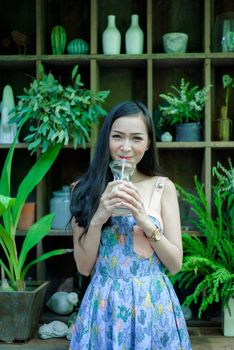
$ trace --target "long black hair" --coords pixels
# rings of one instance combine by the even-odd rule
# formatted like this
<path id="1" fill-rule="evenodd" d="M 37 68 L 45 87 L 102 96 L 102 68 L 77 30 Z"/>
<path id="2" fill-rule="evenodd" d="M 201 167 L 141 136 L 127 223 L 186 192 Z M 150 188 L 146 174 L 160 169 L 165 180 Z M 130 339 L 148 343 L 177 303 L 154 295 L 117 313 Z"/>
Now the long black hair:
<path id="1" fill-rule="evenodd" d="M 143 103 L 139 102 L 125 101 L 114 106 L 108 114 L 101 128 L 95 148 L 94 156 L 88 169 L 84 175 L 79 179 L 72 192 L 71 203 L 71 215 L 75 217 L 76 221 L 79 226 L 84 228 L 84 233 L 86 233 L 90 224 L 92 218 L 99 205 L 100 198 L 106 187 L 108 182 L 112 181 L 113 177 L 109 167 L 109 163 L 111 160 L 109 149 L 109 137 L 112 125 L 116 119 L 126 116 L 142 115 L 147 129 L 150 142 L 149 146 L 140 162 L 137 165 L 137 169 L 141 171 L 144 174 L 149 176 L 162 175 L 163 173 L 159 165 L 155 144 L 154 125 L 153 127 L 152 119 L 147 108 Z"/>

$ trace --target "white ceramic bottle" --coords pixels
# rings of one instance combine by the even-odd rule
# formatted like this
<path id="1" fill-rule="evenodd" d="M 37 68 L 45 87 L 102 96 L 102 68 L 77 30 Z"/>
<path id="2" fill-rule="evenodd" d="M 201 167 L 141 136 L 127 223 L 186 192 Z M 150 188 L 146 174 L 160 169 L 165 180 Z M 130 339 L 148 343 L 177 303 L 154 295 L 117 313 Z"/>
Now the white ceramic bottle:
<path id="1" fill-rule="evenodd" d="M 116 54 L 120 54 L 121 44 L 121 36 L 120 32 L 117 28 L 115 22 L 115 16 L 113 15 L 109 15 L 108 18 L 108 24 L 102 35 L 103 53 L 109 55 Z"/>
<path id="2" fill-rule="evenodd" d="M 139 17 L 137 14 L 133 14 L 132 16 L 131 14 L 131 24 L 125 35 L 125 41 L 126 53 L 129 54 L 142 54 L 143 52 L 144 38 L 144 34 L 142 30 L 139 25 Z"/>

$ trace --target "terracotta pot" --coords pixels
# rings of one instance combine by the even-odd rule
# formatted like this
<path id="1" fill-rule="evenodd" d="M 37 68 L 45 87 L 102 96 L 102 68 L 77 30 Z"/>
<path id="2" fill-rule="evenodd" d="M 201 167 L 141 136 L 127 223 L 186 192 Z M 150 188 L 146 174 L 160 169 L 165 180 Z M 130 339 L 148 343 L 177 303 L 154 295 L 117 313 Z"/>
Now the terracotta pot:
<path id="1" fill-rule="evenodd" d="M 31 225 L 35 222 L 36 214 L 36 203 L 34 202 L 27 202 L 29 203 L 25 203 L 22 209 L 18 224 L 17 228 L 20 230 L 25 230 L 29 229 Z"/>

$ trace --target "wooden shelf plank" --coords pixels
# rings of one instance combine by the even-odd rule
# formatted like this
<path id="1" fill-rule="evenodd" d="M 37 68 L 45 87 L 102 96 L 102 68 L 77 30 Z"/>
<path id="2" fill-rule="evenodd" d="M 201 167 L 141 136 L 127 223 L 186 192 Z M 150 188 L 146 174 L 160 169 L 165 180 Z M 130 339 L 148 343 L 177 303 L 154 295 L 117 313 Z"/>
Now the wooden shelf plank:
<path id="1" fill-rule="evenodd" d="M 168 149 L 172 148 L 173 149 L 177 148 L 180 149 L 184 149 L 203 148 L 207 148 L 207 147 L 215 149 L 222 149 L 220 148 L 227 149 L 233 149 L 234 147 L 234 141 L 213 141 L 207 142 L 209 141 L 189 142 L 175 142 L 177 141 L 171 142 L 160 142 L 160 141 L 156 143 L 157 148 Z"/>
<path id="2" fill-rule="evenodd" d="M 212 141 L 210 144 L 212 148 L 230 148 L 230 149 L 234 148 L 234 141 Z"/>
<path id="3" fill-rule="evenodd" d="M 66 236 L 71 236 L 71 234 L 68 229 L 67 231 L 62 229 L 51 229 L 46 237 L 51 236 L 63 237 Z M 25 236 L 27 232 L 26 230 L 17 230 L 17 231 L 16 235 L 19 236 Z"/>
<path id="4" fill-rule="evenodd" d="M 29 61 L 46 60 L 51 61 L 61 61 L 77 60 L 78 57 L 81 60 L 101 59 L 104 60 L 124 60 L 144 59 L 167 60 L 189 60 L 192 62 L 195 60 L 211 59 L 214 64 L 220 64 L 224 65 L 230 61 L 233 65 L 234 56 L 234 52 L 213 52 L 209 53 L 201 52 L 189 52 L 181 54 L 155 53 L 131 54 L 106 55 L 104 54 L 81 54 L 77 55 L 67 54 L 56 55 L 50 54 L 20 55 L 0 55 L 0 63 L 7 62 L 11 65 L 13 62 L 22 61 L 22 62 Z"/>
<path id="5" fill-rule="evenodd" d="M 22 143 L 20 142 L 16 144 L 15 148 L 18 149 L 27 149 L 28 145 L 27 143 Z M 9 149 L 11 145 L 11 144 L 0 143 L 0 149 Z"/>
<path id="6" fill-rule="evenodd" d="M 208 143 L 204 141 L 194 142 L 180 142 L 174 141 L 176 142 L 158 142 L 156 143 L 156 147 L 162 149 L 181 149 L 200 148 L 204 148 L 208 146 Z"/>

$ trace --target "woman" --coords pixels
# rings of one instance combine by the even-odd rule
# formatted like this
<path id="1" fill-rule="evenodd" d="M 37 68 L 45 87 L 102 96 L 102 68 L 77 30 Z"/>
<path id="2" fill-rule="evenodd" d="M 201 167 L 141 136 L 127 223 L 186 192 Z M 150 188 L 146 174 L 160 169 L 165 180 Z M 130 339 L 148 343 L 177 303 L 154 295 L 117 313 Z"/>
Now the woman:
<path id="1" fill-rule="evenodd" d="M 181 308 L 173 288 L 164 271 L 164 266 L 172 273 L 179 271 L 182 263 L 182 247 L 179 210 L 175 186 L 169 179 L 163 176 L 160 170 L 156 153 L 154 131 L 151 118 L 147 109 L 141 102 L 123 102 L 114 107 L 106 118 L 99 135 L 94 156 L 88 171 L 80 178 L 73 190 L 71 206 L 74 246 L 74 256 L 79 272 L 84 275 L 92 274 L 92 278 L 84 296 L 73 331 L 70 349 L 75 350 L 93 349 L 106 350 L 140 350 L 165 349 L 170 350 L 191 349 L 188 333 Z M 119 159 L 133 162 L 136 167 L 130 181 L 114 181 L 109 165 L 110 161 Z M 116 208 L 126 207 L 132 214 L 125 216 L 112 216 Z M 111 191 L 118 186 L 117 190 Z"/>

